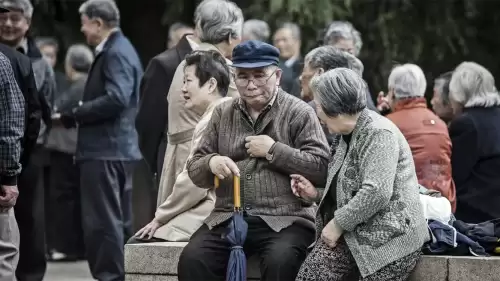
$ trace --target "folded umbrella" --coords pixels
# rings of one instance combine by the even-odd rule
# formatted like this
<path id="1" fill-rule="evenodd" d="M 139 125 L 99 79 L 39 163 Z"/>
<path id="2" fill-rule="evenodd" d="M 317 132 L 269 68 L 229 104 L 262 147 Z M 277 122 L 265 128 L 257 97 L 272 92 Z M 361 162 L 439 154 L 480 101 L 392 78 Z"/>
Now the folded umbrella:
<path id="1" fill-rule="evenodd" d="M 248 224 L 244 219 L 242 209 L 241 211 L 240 178 L 235 175 L 233 180 L 234 200 L 234 213 L 228 226 L 228 231 L 225 237 L 231 246 L 231 250 L 226 275 L 226 281 L 246 281 L 246 257 L 243 248 L 244 242 L 245 242 L 248 230 Z M 219 179 L 215 176 L 215 186 L 219 187 Z"/>

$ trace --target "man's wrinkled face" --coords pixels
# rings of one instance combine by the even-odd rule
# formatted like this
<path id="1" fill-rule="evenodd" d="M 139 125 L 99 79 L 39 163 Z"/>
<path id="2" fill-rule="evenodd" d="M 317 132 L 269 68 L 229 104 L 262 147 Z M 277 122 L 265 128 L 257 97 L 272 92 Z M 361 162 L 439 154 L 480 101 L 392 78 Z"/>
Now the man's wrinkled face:
<path id="1" fill-rule="evenodd" d="M 452 119 L 453 115 L 453 109 L 450 103 L 446 104 L 445 103 L 443 99 L 441 89 L 435 86 L 433 94 L 433 98 L 431 100 L 431 104 L 434 111 L 441 119 L 445 121 L 449 121 Z"/>
<path id="2" fill-rule="evenodd" d="M 329 44 L 336 48 L 345 52 L 347 52 L 353 55 L 355 55 L 355 49 L 354 42 L 353 40 L 345 39 L 339 39 L 338 41 L 332 44 Z"/>
<path id="3" fill-rule="evenodd" d="M 88 44 L 95 47 L 100 43 L 100 33 L 101 25 L 102 23 L 95 19 L 91 19 L 87 17 L 88 16 L 82 14 L 81 17 L 81 31 L 85 36 Z"/>
<path id="4" fill-rule="evenodd" d="M 299 42 L 296 38 L 294 38 L 290 29 L 286 28 L 281 28 L 274 34 L 273 41 L 274 46 L 279 49 L 281 58 L 286 60 L 291 58 L 296 55 L 297 50 Z"/>
<path id="5" fill-rule="evenodd" d="M 307 100 L 311 100 L 313 99 L 313 95 L 309 85 L 312 78 L 316 73 L 316 71 L 310 67 L 309 63 L 310 62 L 306 61 L 303 68 L 302 73 L 299 78 L 299 79 L 301 83 L 301 95 L 302 99 Z"/>
<path id="6" fill-rule="evenodd" d="M 246 104 L 256 110 L 260 110 L 270 102 L 276 89 L 279 86 L 282 70 L 275 66 L 261 68 L 251 69 L 236 68 L 235 73 L 235 83 L 239 92 L 240 96 Z"/>
<path id="7" fill-rule="evenodd" d="M 53 69 L 57 61 L 57 51 L 55 46 L 49 45 L 45 45 L 40 48 L 40 50 L 44 58 L 48 63 Z"/>
<path id="8" fill-rule="evenodd" d="M 17 45 L 25 36 L 30 26 L 30 20 L 25 17 L 21 11 L 13 11 L 5 13 L 0 13 L 0 39 L 9 45 Z"/>

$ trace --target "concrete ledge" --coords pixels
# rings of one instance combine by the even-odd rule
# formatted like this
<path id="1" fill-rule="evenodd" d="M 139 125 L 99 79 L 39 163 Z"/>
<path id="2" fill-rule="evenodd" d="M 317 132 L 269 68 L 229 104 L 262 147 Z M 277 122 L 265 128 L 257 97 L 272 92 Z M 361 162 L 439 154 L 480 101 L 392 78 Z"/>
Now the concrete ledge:
<path id="1" fill-rule="evenodd" d="M 500 280 L 500 258 L 496 257 L 487 258 L 475 257 L 439 256 L 422 256 L 414 272 L 409 280 L 412 281 L 496 281 Z M 125 246 L 125 263 L 126 281 L 177 281 L 177 263 L 183 248 L 187 243 L 179 242 L 165 242 L 161 243 L 131 244 Z M 249 259 L 248 276 L 249 280 L 259 280 L 259 264 L 256 258 Z"/>

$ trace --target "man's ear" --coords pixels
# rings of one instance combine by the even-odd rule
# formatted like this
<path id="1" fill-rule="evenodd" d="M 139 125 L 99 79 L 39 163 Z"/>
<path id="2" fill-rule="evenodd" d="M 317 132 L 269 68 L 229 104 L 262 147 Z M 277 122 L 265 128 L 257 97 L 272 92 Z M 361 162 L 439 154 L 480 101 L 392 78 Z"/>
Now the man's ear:
<path id="1" fill-rule="evenodd" d="M 318 75 L 320 75 L 324 73 L 325 72 L 323 68 L 319 67 L 321 68 L 317 69 L 317 71 L 316 71 Z"/>
<path id="2" fill-rule="evenodd" d="M 277 86 L 279 86 L 281 81 L 282 74 L 282 70 L 281 68 L 277 68 L 275 72 L 276 78 L 277 78 L 276 85 Z"/>

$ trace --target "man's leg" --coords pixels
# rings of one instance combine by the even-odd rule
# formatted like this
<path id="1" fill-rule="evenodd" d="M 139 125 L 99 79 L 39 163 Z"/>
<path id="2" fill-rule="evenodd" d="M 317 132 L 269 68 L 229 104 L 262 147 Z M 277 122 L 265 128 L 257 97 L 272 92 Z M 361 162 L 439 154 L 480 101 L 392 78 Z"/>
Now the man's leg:
<path id="1" fill-rule="evenodd" d="M 295 280 L 297 274 L 307 254 L 307 248 L 313 243 L 315 233 L 313 229 L 298 224 L 294 224 L 278 232 L 273 231 L 263 220 L 257 217 L 248 217 L 249 231 L 245 247 L 259 255 L 260 259 L 261 280 L 266 281 L 284 281 Z"/>
<path id="2" fill-rule="evenodd" d="M 179 281 L 214 281 L 225 280 L 225 278 L 230 251 L 229 244 L 223 237 L 226 232 L 226 223 L 209 230 L 206 225 L 202 225 L 199 230 L 193 234 L 188 244 L 183 250 L 180 257 L 178 265 L 178 277 Z"/>
<path id="3" fill-rule="evenodd" d="M 20 193 L 14 209 L 17 222 L 19 227 L 20 237 L 20 258 L 16 273 L 18 281 L 42 281 L 44 277 L 46 269 L 46 256 L 44 194 L 43 177 L 41 164 L 45 156 L 39 147 L 32 155 L 30 162 L 23 170 L 19 179 L 18 185 Z"/>
<path id="4" fill-rule="evenodd" d="M 122 212 L 122 216 L 124 239 L 123 244 L 124 246 L 129 239 L 133 234 L 132 201 L 133 175 L 137 162 L 135 161 L 125 161 L 120 163 L 120 171 L 117 171 L 121 174 L 119 178 L 120 182 L 121 206 Z"/>
<path id="5" fill-rule="evenodd" d="M 80 166 L 80 181 L 83 223 L 86 252 L 91 272 L 94 278 L 100 281 L 120 281 L 124 280 L 124 227 L 121 200 L 121 184 L 125 183 L 122 177 L 123 173 L 122 162 L 118 161 L 108 161 L 91 160 L 87 161 L 83 161 Z"/>
<path id="6" fill-rule="evenodd" d="M 19 258 L 19 232 L 14 213 L 14 211 L 12 208 L 9 210 L 4 212 L 0 212 L 0 281 L 16 281 L 15 273 Z"/>
<path id="7" fill-rule="evenodd" d="M 48 239 L 51 243 L 52 248 L 57 251 L 66 255 L 66 258 L 71 260 L 79 258 L 83 256 L 83 249 L 81 218 L 79 187 L 79 178 L 78 167 L 74 164 L 73 155 L 57 151 L 53 151 L 51 155 L 51 190 L 49 199 L 49 203 L 46 209 L 51 211 L 49 216 L 45 216 L 52 221 L 52 224 L 46 224 L 55 228 L 50 231 L 52 239 Z M 65 224 L 65 229 L 62 233 L 57 227 Z"/>

